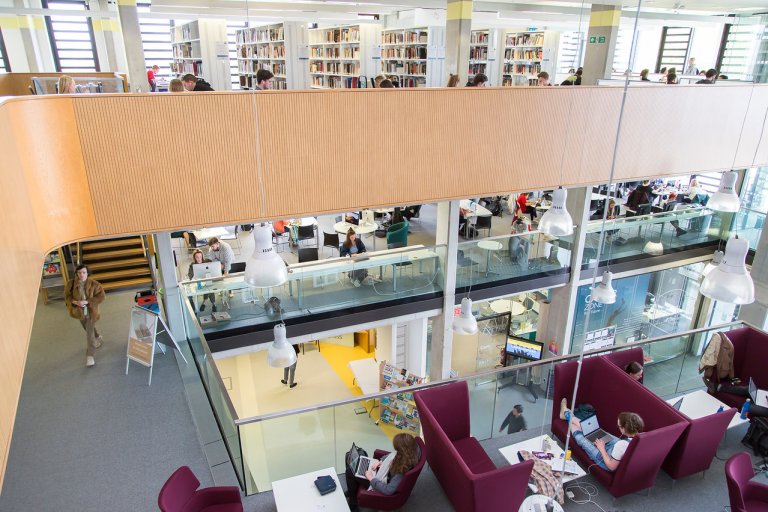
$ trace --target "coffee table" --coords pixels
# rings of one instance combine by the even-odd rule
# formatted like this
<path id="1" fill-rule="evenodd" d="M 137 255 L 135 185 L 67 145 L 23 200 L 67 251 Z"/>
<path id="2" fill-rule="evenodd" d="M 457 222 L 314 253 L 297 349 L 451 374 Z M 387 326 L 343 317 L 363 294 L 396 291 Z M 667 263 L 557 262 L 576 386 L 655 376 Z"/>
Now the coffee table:
<path id="1" fill-rule="evenodd" d="M 559 446 L 558 441 L 545 434 L 511 445 L 498 449 L 508 462 L 512 465 L 519 463 L 518 451 L 525 450 L 530 452 L 537 451 L 542 451 L 542 442 L 546 437 L 549 441 L 550 449 L 547 451 L 555 456 L 552 460 L 544 460 L 544 462 L 551 466 L 556 462 L 560 462 L 564 452 Z M 574 474 L 564 474 L 562 480 L 563 484 L 571 481 L 586 475 L 586 472 L 573 460 L 573 464 L 569 464 L 570 468 Z M 529 483 L 529 487 L 535 492 L 538 492 L 535 484 Z"/>
<path id="2" fill-rule="evenodd" d="M 346 512 L 350 511 L 335 469 L 332 467 L 272 482 L 273 497 L 278 511 L 287 512 L 303 511 L 310 512 L 314 511 L 333 512 Z M 337 486 L 336 490 L 328 494 L 321 496 L 314 484 L 315 479 L 322 475 L 331 475 Z"/>
<path id="3" fill-rule="evenodd" d="M 722 406 L 726 409 L 731 408 L 704 390 L 698 390 L 693 392 L 667 400 L 665 401 L 673 406 L 681 397 L 683 400 L 679 412 L 691 419 L 696 419 L 713 414 L 717 413 L 718 408 Z M 737 411 L 726 429 L 730 429 L 749 422 L 749 419 L 742 419 Z"/>

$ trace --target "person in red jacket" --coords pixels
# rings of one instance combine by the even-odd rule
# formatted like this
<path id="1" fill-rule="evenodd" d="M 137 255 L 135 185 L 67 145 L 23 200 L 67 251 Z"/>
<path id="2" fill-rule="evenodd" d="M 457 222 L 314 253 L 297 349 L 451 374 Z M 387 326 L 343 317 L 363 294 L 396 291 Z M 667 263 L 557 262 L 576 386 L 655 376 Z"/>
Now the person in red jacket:
<path id="1" fill-rule="evenodd" d="M 159 66 L 153 64 L 152 68 L 147 71 L 147 76 L 149 87 L 150 92 L 157 92 L 157 80 L 155 75 L 159 72 Z"/>

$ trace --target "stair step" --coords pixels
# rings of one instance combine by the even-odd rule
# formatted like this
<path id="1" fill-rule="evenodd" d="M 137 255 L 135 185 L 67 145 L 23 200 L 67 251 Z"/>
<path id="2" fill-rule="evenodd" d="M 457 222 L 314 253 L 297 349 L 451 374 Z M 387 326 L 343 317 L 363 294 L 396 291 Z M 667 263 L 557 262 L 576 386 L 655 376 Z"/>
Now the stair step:
<path id="1" fill-rule="evenodd" d="M 98 270 L 104 270 L 114 268 L 122 268 L 142 265 L 146 267 L 148 264 L 146 257 L 137 257 L 133 258 L 116 260 L 96 261 L 88 264 L 90 269 L 94 273 Z"/>
<path id="2" fill-rule="evenodd" d="M 120 288 L 135 287 L 152 284 L 152 279 L 148 277 L 143 278 L 138 278 L 116 281 L 101 283 L 103 288 L 106 290 L 111 290 Z"/>
<path id="3" fill-rule="evenodd" d="M 133 256 L 144 255 L 144 250 L 140 247 L 135 248 L 114 250 L 83 253 L 82 258 L 85 263 L 95 260 L 101 260 L 115 258 L 120 258 L 128 256 Z"/>
<path id="4" fill-rule="evenodd" d="M 141 277 L 150 276 L 149 268 L 145 267 L 132 268 L 108 271 L 104 272 L 92 272 L 91 275 L 98 281 L 103 284 L 103 280 L 109 280 L 117 278 L 132 277 Z"/>
<path id="5" fill-rule="evenodd" d="M 85 251 L 113 248 L 127 246 L 142 245 L 142 241 L 140 237 L 130 237 L 127 238 L 82 242 L 82 249 Z"/>

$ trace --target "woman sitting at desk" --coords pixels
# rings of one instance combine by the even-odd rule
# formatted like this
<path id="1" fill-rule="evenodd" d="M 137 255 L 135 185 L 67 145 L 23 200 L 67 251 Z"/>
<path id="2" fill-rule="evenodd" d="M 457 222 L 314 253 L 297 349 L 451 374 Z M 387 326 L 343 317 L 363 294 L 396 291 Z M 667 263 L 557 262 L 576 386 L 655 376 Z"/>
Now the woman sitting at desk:
<path id="1" fill-rule="evenodd" d="M 192 261 L 189 266 L 188 273 L 188 278 L 193 279 L 194 275 L 194 271 L 193 267 L 195 264 L 210 263 L 211 259 L 205 259 L 202 251 L 198 249 L 192 253 Z M 216 312 L 217 310 L 215 302 L 215 293 L 208 293 L 203 295 L 203 298 L 198 311 L 203 312 L 205 309 L 205 300 L 210 300 L 212 307 L 212 312 Z M 192 297 L 189 298 L 194 310 L 195 305 Z"/>
<path id="2" fill-rule="evenodd" d="M 346 238 L 340 250 L 340 256 L 343 257 L 347 256 L 354 258 L 358 255 L 366 252 L 366 248 L 361 239 L 357 238 L 355 231 L 351 227 L 346 234 Z M 368 275 L 367 269 L 356 269 L 349 274 L 355 287 L 359 287 Z"/>

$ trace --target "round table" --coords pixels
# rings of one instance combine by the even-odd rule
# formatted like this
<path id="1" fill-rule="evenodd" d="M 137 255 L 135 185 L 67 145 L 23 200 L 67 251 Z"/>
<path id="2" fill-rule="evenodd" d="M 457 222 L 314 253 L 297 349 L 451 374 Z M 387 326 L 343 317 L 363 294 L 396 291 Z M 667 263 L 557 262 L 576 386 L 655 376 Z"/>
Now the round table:
<path id="1" fill-rule="evenodd" d="M 488 275 L 490 267 L 490 256 L 492 251 L 497 251 L 502 248 L 502 244 L 499 242 L 491 240 L 485 240 L 477 243 L 477 247 L 482 249 L 487 252 L 486 265 L 486 276 Z"/>
<path id="2" fill-rule="evenodd" d="M 510 312 L 512 316 L 518 316 L 524 314 L 526 310 L 525 306 L 519 302 L 512 299 L 500 299 L 490 303 L 490 307 L 495 313 L 502 314 Z"/>
<path id="3" fill-rule="evenodd" d="M 295 219 L 290 219 L 290 224 L 293 225 L 306 226 L 313 225 L 311 226 L 317 225 L 317 219 L 314 217 L 306 217 L 304 218 L 300 218 L 297 223 Z"/>
<path id="4" fill-rule="evenodd" d="M 334 224 L 334 229 L 337 233 L 346 234 L 350 228 L 354 230 L 356 234 L 360 235 L 369 234 L 375 232 L 379 227 L 377 223 L 362 223 L 357 225 L 343 221 Z"/>
<path id="5" fill-rule="evenodd" d="M 544 507 L 550 498 L 546 496 L 539 494 L 535 494 L 526 498 L 521 505 L 518 512 L 536 512 L 535 505 L 540 505 L 542 511 L 546 510 Z M 564 512 L 562 506 L 558 502 L 553 500 L 554 512 Z"/>

